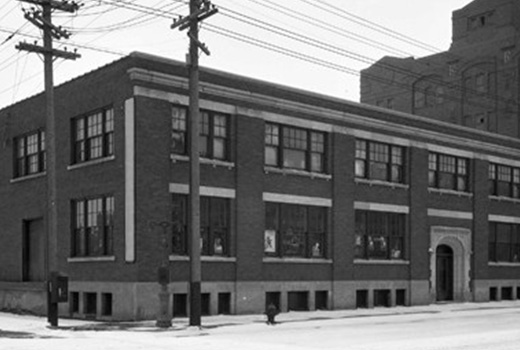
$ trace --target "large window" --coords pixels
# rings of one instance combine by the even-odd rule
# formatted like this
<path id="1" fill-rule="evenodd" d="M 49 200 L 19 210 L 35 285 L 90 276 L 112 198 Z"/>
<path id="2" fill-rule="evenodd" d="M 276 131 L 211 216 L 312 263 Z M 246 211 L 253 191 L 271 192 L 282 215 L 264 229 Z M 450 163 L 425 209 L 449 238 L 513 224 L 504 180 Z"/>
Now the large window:
<path id="1" fill-rule="evenodd" d="M 458 157 L 435 153 L 429 153 L 429 187 L 434 188 L 445 189 L 465 192 L 469 192 L 469 162 L 467 159 Z"/>
<path id="2" fill-rule="evenodd" d="M 73 163 L 79 163 L 110 156 L 114 154 L 114 116 L 113 109 L 104 109 L 86 116 L 80 117 L 73 119 Z"/>
<path id="3" fill-rule="evenodd" d="M 213 159 L 224 160 L 229 159 L 229 147 L 228 143 L 229 137 L 228 116 L 220 113 L 205 111 L 201 111 L 200 115 L 199 132 L 199 153 L 201 157 Z M 172 152 L 176 154 L 186 155 L 188 152 L 188 114 L 185 108 L 176 106 L 172 106 Z"/>
<path id="4" fill-rule="evenodd" d="M 14 178 L 40 173 L 46 170 L 45 136 L 45 132 L 41 130 L 26 135 L 15 138 L 14 142 L 15 152 L 15 157 Z"/>
<path id="5" fill-rule="evenodd" d="M 265 124 L 265 165 L 277 167 L 323 173 L 326 172 L 326 160 L 325 153 L 326 145 L 325 134 L 321 132 L 269 123 Z"/>
<path id="6" fill-rule="evenodd" d="M 229 256 L 230 208 L 230 203 L 229 199 L 210 197 L 200 197 L 200 221 L 201 249 L 202 255 L 217 256 Z M 187 255 L 188 251 L 188 237 L 187 233 L 188 223 L 188 199 L 187 195 L 173 194 L 172 227 L 172 253 L 179 255 Z"/>
<path id="7" fill-rule="evenodd" d="M 404 239 L 406 235 L 406 214 L 380 212 L 372 211 L 356 210 L 355 219 L 355 258 L 360 259 L 404 259 Z"/>
<path id="8" fill-rule="evenodd" d="M 76 200 L 72 202 L 73 216 L 72 257 L 85 257 L 108 256 L 113 255 L 114 208 L 114 197 L 110 196 Z"/>
<path id="9" fill-rule="evenodd" d="M 265 211 L 264 254 L 268 256 L 308 258 L 324 258 L 325 254 L 327 227 L 327 208 L 323 207 L 273 203 L 265 202 Z"/>
<path id="10" fill-rule="evenodd" d="M 491 164 L 489 166 L 489 191 L 490 195 L 501 196 L 513 198 L 520 198 L 520 168 L 516 168 L 503 165 Z"/>
<path id="11" fill-rule="evenodd" d="M 404 151 L 403 147 L 362 140 L 356 140 L 356 148 L 355 173 L 356 177 L 361 178 L 399 183 L 404 183 Z"/>
<path id="12" fill-rule="evenodd" d="M 489 261 L 498 262 L 520 262 L 520 225 L 516 224 L 489 222 Z"/>

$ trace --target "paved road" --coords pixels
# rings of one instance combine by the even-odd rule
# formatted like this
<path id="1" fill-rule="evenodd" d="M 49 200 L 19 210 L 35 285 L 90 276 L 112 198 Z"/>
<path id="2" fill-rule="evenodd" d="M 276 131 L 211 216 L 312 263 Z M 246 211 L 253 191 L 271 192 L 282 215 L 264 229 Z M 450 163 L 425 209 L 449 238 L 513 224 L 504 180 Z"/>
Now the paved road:
<path id="1" fill-rule="evenodd" d="M 186 320 L 176 320 L 172 329 L 165 331 L 156 329 L 153 322 L 119 325 L 70 320 L 62 320 L 60 329 L 54 330 L 47 329 L 45 319 L 23 317 L 0 314 L 0 350 L 9 349 L 98 350 L 113 349 L 135 350 L 176 349 L 213 350 L 294 350 L 298 349 L 387 350 L 520 350 L 520 301 L 512 302 L 477 304 L 438 305 L 423 307 L 281 314 L 278 319 L 280 323 L 274 326 L 267 326 L 261 316 L 220 316 L 202 319 L 205 326 L 202 330 L 187 327 Z"/>

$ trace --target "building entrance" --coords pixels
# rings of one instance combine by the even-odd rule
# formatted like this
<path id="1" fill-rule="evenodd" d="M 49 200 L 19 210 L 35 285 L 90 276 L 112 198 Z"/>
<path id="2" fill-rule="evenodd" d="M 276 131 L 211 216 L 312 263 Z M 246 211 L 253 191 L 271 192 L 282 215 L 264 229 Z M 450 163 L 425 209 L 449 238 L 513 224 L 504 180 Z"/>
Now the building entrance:
<path id="1" fill-rule="evenodd" d="M 45 251 L 44 247 L 45 243 L 45 231 L 44 224 L 42 219 L 38 219 L 36 220 L 24 221 L 23 226 L 23 250 L 22 255 L 23 259 L 22 280 L 25 282 L 39 282 L 45 280 Z"/>
<path id="2" fill-rule="evenodd" d="M 436 289 L 437 301 L 448 301 L 453 300 L 453 286 L 454 282 L 453 263 L 453 250 L 449 246 L 445 245 L 439 245 L 436 250 L 436 270 L 437 274 L 436 279 Z"/>

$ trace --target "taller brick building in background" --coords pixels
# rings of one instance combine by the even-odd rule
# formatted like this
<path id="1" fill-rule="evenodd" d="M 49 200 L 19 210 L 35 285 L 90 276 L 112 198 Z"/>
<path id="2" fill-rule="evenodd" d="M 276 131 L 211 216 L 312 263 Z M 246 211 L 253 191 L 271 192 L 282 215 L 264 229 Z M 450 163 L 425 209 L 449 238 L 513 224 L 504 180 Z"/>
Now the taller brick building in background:
<path id="1" fill-rule="evenodd" d="M 263 313 L 266 303 L 275 302 L 283 311 L 425 304 L 440 301 L 484 301 L 520 298 L 520 139 L 361 104 L 208 69 L 201 69 L 201 191 L 202 302 L 204 314 L 235 313 Z M 187 69 L 184 63 L 139 53 L 128 56 L 56 87 L 57 149 L 58 270 L 69 276 L 69 302 L 61 305 L 61 315 L 112 320 L 154 319 L 159 307 L 157 268 L 166 263 L 170 276 L 169 290 L 174 318 L 187 315 L 189 265 L 187 225 L 188 159 L 186 150 L 188 91 Z M 0 110 L 0 309 L 24 309 L 43 314 L 45 305 L 44 270 L 46 258 L 45 209 L 46 162 L 44 96 L 40 94 Z"/>
<path id="2" fill-rule="evenodd" d="M 421 58 L 405 58 L 385 57 L 361 73 L 361 102 L 432 118 L 439 120 L 514 137 L 520 137 L 520 89 L 520 2 L 516 0 L 475 0 L 464 7 L 453 12 L 452 21 L 453 25 L 452 44 L 448 51 Z"/>

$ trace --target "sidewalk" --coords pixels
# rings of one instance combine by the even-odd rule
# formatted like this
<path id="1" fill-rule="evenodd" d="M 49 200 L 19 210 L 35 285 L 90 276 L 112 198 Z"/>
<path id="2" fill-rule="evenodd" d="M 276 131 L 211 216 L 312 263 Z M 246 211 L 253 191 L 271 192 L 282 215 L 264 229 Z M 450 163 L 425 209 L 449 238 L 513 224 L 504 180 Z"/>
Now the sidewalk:
<path id="1" fill-rule="evenodd" d="M 293 311 L 285 313 L 280 313 L 276 318 L 277 323 L 303 322 L 310 321 L 368 317 L 387 316 L 418 314 L 433 314 L 457 312 L 464 312 L 480 310 L 507 309 L 520 309 L 520 300 L 508 301 L 477 303 L 443 303 L 420 306 L 401 306 L 388 308 L 384 307 L 380 307 L 368 309 L 330 310 L 306 311 Z M 155 325 L 155 320 L 146 321 L 126 322 L 103 322 L 82 320 L 60 319 L 60 328 L 67 328 L 75 330 L 86 330 L 90 329 L 95 330 L 149 329 L 160 330 Z M 202 328 L 206 329 L 266 322 L 266 315 L 228 315 L 206 316 L 202 316 Z M 183 330 L 190 328 L 188 318 L 174 318 L 170 329 Z"/>
<path id="2" fill-rule="evenodd" d="M 266 320 L 265 315 L 230 315 L 202 316 L 202 330 L 195 327 L 190 327 L 188 318 L 176 318 L 172 320 L 172 328 L 162 329 L 155 326 L 155 320 L 130 322 L 108 322 L 60 318 L 58 328 L 50 328 L 45 317 L 39 317 L 24 315 L 18 315 L 0 312 L 0 338 L 7 335 L 31 338 L 38 338 L 60 333 L 60 331 L 72 332 L 105 331 L 169 332 L 174 331 L 180 336 L 187 336 L 200 334 L 205 330 L 209 330 L 217 328 L 258 324 L 265 324 Z M 447 303 L 406 307 L 402 306 L 389 308 L 380 307 L 371 309 L 303 311 L 299 312 L 293 311 L 279 314 L 276 318 L 276 323 L 285 324 L 314 321 L 363 318 L 365 319 L 370 317 L 430 314 L 434 315 L 482 310 L 520 309 L 520 300 L 508 301 L 477 303 Z"/>

